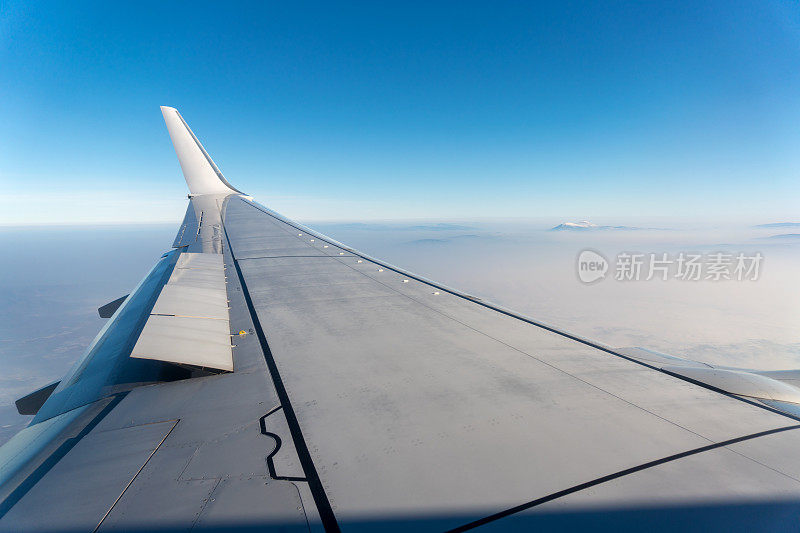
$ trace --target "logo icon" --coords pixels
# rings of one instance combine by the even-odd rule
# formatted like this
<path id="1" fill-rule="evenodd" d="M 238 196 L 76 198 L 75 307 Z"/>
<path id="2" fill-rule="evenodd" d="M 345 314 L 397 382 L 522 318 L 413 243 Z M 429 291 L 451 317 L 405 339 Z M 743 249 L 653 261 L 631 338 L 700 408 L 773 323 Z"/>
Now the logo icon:
<path id="1" fill-rule="evenodd" d="M 587 249 L 580 252 L 577 259 L 577 271 L 580 281 L 587 284 L 591 284 L 604 279 L 609 268 L 609 264 L 607 260 L 603 255 L 596 251 Z"/>

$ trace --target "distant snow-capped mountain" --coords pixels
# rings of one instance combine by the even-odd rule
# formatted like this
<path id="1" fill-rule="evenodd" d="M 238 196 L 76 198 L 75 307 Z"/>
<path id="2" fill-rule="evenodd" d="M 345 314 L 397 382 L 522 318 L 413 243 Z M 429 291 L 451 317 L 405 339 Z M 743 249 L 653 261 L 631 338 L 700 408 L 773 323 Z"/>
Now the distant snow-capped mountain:
<path id="1" fill-rule="evenodd" d="M 584 220 L 579 222 L 566 222 L 552 228 L 552 230 L 578 230 L 593 229 L 598 228 L 598 226 L 588 221 Z"/>
<path id="2" fill-rule="evenodd" d="M 623 226 L 607 226 L 609 225 L 601 226 L 585 220 L 578 222 L 566 222 L 552 228 L 551 231 L 575 231 L 598 230 L 637 230 L 642 228 Z"/>

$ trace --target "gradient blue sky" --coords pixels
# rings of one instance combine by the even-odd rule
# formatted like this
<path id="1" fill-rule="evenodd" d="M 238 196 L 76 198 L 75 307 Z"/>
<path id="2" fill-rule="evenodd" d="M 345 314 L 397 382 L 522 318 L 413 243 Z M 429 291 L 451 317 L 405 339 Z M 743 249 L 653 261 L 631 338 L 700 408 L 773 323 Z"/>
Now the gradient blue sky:
<path id="1" fill-rule="evenodd" d="M 24 2 L 5 0 L 0 6 L 0 172 L 4 201 L 1 224 L 151 221 L 179 221 L 184 211 L 186 189 L 157 106 L 177 106 L 229 180 L 267 205 L 298 219 L 359 219 L 515 217 L 540 216 L 610 220 L 622 216 L 704 217 L 762 222 L 795 219 L 800 198 L 800 8 L 796 2 L 606 2 L 498 3 L 365 2 L 356 4 L 149 2 Z"/>

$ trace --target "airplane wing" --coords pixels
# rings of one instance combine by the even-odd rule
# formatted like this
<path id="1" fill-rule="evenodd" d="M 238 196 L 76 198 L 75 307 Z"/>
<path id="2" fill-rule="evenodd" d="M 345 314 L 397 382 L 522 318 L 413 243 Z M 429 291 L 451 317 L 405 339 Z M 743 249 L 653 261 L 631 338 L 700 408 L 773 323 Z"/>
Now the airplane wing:
<path id="1" fill-rule="evenodd" d="M 800 522 L 800 374 L 717 368 L 641 349 L 619 350 L 570 334 L 375 259 L 273 212 L 229 184 L 178 112 L 165 106 L 162 111 L 190 192 L 189 207 L 172 246 L 131 293 L 101 308 L 108 322 L 66 377 L 19 400 L 19 411 L 36 414 L 31 424 L 0 449 L 0 531 L 399 530 L 439 531 L 597 528 L 667 530 L 797 530 Z"/>

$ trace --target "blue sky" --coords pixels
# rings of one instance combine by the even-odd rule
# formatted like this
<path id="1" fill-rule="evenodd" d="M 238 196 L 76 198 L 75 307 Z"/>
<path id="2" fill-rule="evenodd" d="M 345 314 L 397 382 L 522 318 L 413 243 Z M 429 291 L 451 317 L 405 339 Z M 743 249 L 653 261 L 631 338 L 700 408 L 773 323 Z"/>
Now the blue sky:
<path id="1" fill-rule="evenodd" d="M 157 106 L 177 106 L 231 183 L 286 215 L 304 220 L 505 217 L 585 218 L 611 221 L 620 216 L 654 216 L 766 222 L 795 219 L 800 195 L 800 7 L 794 2 L 534 3 L 326 3 L 38 2 L 7 0 L 0 7 L 0 173 L 5 201 L 0 224 L 178 221 L 184 212 L 186 189 Z"/>

